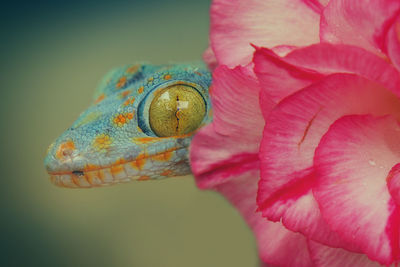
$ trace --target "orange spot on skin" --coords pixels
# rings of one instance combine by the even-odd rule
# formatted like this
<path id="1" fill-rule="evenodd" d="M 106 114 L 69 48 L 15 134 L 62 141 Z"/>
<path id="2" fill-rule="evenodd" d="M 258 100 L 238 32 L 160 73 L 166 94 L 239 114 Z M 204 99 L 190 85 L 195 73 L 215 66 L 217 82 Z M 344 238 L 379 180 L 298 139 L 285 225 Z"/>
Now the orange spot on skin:
<path id="1" fill-rule="evenodd" d="M 119 164 L 124 164 L 127 162 L 123 159 L 121 158 L 117 160 L 116 160 L 114 164 L 116 165 Z"/>
<path id="2" fill-rule="evenodd" d="M 92 171 L 97 170 L 101 167 L 100 166 L 92 164 L 87 164 L 85 167 L 84 171 Z"/>
<path id="3" fill-rule="evenodd" d="M 139 181 L 143 181 L 150 180 L 150 177 L 148 176 L 140 176 L 137 180 Z"/>
<path id="4" fill-rule="evenodd" d="M 138 170 L 142 170 L 146 162 L 147 157 L 148 157 L 146 153 L 140 153 L 136 158 L 135 160 L 131 162 L 131 166 L 136 169 Z"/>
<path id="5" fill-rule="evenodd" d="M 105 99 L 105 95 L 103 94 L 101 94 L 95 101 L 94 103 L 96 104 L 101 102 L 101 101 Z"/>
<path id="6" fill-rule="evenodd" d="M 113 121 L 117 126 L 121 127 L 126 123 L 133 119 L 134 115 L 133 113 L 127 113 L 123 114 L 118 114 L 113 120 Z"/>
<path id="7" fill-rule="evenodd" d="M 130 93 L 131 95 L 131 91 L 130 90 L 126 90 L 121 93 L 121 97 L 124 98 L 128 96 Z"/>
<path id="8" fill-rule="evenodd" d="M 124 169 L 122 164 L 118 164 L 118 165 L 111 166 L 110 171 L 113 175 L 115 175 L 121 173 Z"/>
<path id="9" fill-rule="evenodd" d="M 146 144 L 156 142 L 161 138 L 159 137 L 143 137 L 139 138 L 133 138 L 133 142 L 137 144 Z"/>
<path id="10" fill-rule="evenodd" d="M 154 79 L 155 78 L 151 77 L 148 79 L 148 82 L 152 82 Z"/>
<path id="11" fill-rule="evenodd" d="M 134 116 L 133 113 L 127 113 L 126 116 L 127 119 L 129 120 L 133 119 Z"/>
<path id="12" fill-rule="evenodd" d="M 118 89 L 122 87 L 126 84 L 127 79 L 126 76 L 124 76 L 120 78 L 116 85 L 116 86 Z"/>
<path id="13" fill-rule="evenodd" d="M 169 176 L 167 177 L 172 176 L 173 176 L 173 171 L 171 170 L 165 170 L 160 174 L 163 176 Z"/>
<path id="14" fill-rule="evenodd" d="M 144 87 L 142 86 L 138 88 L 138 93 L 141 94 L 143 93 L 144 89 Z"/>
<path id="15" fill-rule="evenodd" d="M 134 97 L 129 97 L 124 103 L 125 107 L 126 106 L 130 105 L 134 103 L 135 99 Z"/>
<path id="16" fill-rule="evenodd" d="M 126 73 L 131 74 L 133 74 L 137 72 L 140 66 L 141 65 L 136 65 L 129 67 L 126 71 Z"/>
<path id="17" fill-rule="evenodd" d="M 169 149 L 162 153 L 155 155 L 151 157 L 154 160 L 164 162 L 168 161 L 172 158 L 173 154 L 173 150 L 174 151 L 178 148 L 172 148 L 170 149 Z"/>
<path id="18" fill-rule="evenodd" d="M 203 75 L 199 72 L 193 72 L 196 74 L 200 76 L 201 76 Z"/>
<path id="19" fill-rule="evenodd" d="M 57 158 L 62 159 L 68 156 L 70 156 L 75 149 L 75 145 L 73 141 L 70 140 L 70 141 L 65 142 L 61 144 L 60 145 L 57 150 L 56 155 Z"/>
<path id="20" fill-rule="evenodd" d="M 118 119 L 121 123 L 125 123 L 126 121 L 126 119 L 124 115 L 120 114 L 119 116 L 118 114 Z"/>
<path id="21" fill-rule="evenodd" d="M 165 74 L 167 75 L 164 75 L 163 79 L 164 77 L 164 80 L 168 80 L 171 79 L 171 75 L 169 74 Z"/>
<path id="22" fill-rule="evenodd" d="M 98 150 L 107 150 L 110 146 L 112 142 L 111 137 L 105 134 L 99 134 L 95 139 L 93 143 L 93 146 Z"/>

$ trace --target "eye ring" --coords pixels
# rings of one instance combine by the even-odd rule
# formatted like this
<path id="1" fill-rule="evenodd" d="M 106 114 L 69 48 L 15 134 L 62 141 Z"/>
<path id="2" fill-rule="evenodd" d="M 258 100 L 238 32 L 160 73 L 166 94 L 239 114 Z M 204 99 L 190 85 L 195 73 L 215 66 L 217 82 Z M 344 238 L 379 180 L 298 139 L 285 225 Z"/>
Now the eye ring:
<path id="1" fill-rule="evenodd" d="M 138 110 L 138 126 L 149 136 L 163 137 L 180 136 L 192 133 L 201 126 L 206 116 L 208 108 L 207 102 L 202 93 L 205 90 L 198 89 L 195 84 L 178 81 L 170 84 L 164 84 L 164 86 L 151 91 L 139 105 Z"/>

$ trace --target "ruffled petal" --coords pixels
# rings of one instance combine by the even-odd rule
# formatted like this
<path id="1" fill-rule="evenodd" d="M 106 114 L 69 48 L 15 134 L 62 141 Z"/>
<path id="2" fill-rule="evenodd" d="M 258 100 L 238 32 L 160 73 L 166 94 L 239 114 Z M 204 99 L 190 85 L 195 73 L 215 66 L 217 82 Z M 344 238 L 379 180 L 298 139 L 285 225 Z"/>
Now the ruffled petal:
<path id="1" fill-rule="evenodd" d="M 199 131 L 195 136 L 191 144 L 191 164 L 192 170 L 196 176 L 196 180 L 200 188 L 206 188 L 221 182 L 225 179 L 239 174 L 246 171 L 259 167 L 258 160 L 258 154 L 259 146 L 262 136 L 262 130 L 265 123 L 259 107 L 259 91 L 257 82 L 252 76 L 250 69 L 243 67 L 238 67 L 234 69 L 230 69 L 225 66 L 218 66 L 213 74 L 213 84 L 211 90 L 211 94 L 214 114 L 212 123 Z M 273 102 L 268 109 L 272 109 Z"/>
<path id="2" fill-rule="evenodd" d="M 350 252 L 344 249 L 338 248 L 334 248 L 326 246 L 310 240 L 309 243 L 309 248 L 313 262 L 316 267 L 353 267 L 357 266 L 368 267 L 384 267 L 376 262 L 372 261 L 364 254 Z"/>
<path id="3" fill-rule="evenodd" d="M 398 70 L 400 71 L 400 17 L 399 15 L 396 21 L 390 28 L 387 35 L 387 52 L 389 57 Z"/>
<path id="4" fill-rule="evenodd" d="M 345 45 L 317 44 L 303 48 L 297 49 L 282 58 L 278 56 L 272 51 L 268 49 L 262 48 L 257 49 L 254 55 L 253 61 L 255 65 L 254 71 L 259 80 L 262 91 L 261 95 L 265 94 L 268 101 L 275 100 L 273 101 L 278 102 L 283 98 L 318 80 L 327 75 L 335 73 L 354 73 L 380 83 L 400 97 L 400 73 L 390 64 L 376 55 L 357 47 Z"/>
<path id="5" fill-rule="evenodd" d="M 236 176 L 248 171 L 260 168 L 259 167 L 258 152 L 258 145 L 252 150 L 247 150 L 246 147 L 251 148 L 252 144 L 247 145 L 234 138 L 216 133 L 212 124 L 210 124 L 199 131 L 195 136 L 190 147 L 190 156 L 191 168 L 196 180 L 197 186 L 203 190 L 224 182 L 228 179 Z"/>
<path id="6" fill-rule="evenodd" d="M 343 239 L 358 245 L 368 257 L 383 264 L 390 264 L 395 260 L 400 260 L 399 238 L 400 224 L 400 210 L 391 197 L 387 188 L 386 181 L 389 172 L 393 165 L 400 161 L 400 127 L 396 120 L 390 116 L 378 118 L 367 115 L 350 115 L 337 120 L 329 129 L 322 139 L 315 154 L 315 168 L 317 175 L 317 182 L 314 190 L 314 194 L 320 206 L 321 212 L 324 218 L 334 230 L 338 232 Z"/>
<path id="7" fill-rule="evenodd" d="M 231 69 L 225 66 L 220 66 L 213 72 L 213 82 L 211 91 L 211 95 L 213 107 L 213 123 L 215 131 L 221 135 L 241 137 L 241 141 L 253 145 L 258 144 L 261 139 L 263 127 L 265 123 L 259 107 L 259 88 L 257 80 L 253 76 L 251 67 L 238 67 Z M 271 111 L 275 104 L 271 101 L 268 109 Z"/>
<path id="8" fill-rule="evenodd" d="M 318 44 L 295 50 L 282 59 L 286 62 L 305 69 L 311 69 L 325 75 L 336 73 L 354 73 L 380 83 L 400 97 L 400 73 L 390 64 L 385 60 L 359 47 L 346 45 L 334 45 L 324 43 L 326 44 Z"/>
<path id="9" fill-rule="evenodd" d="M 319 42 L 319 23 L 320 17 L 319 13 L 321 5 L 318 1 L 310 0 L 271 0 L 267 1 L 261 0 L 216 0 L 212 2 L 211 11 L 211 26 L 210 35 L 212 47 L 214 51 L 219 64 L 223 64 L 233 67 L 240 65 L 247 65 L 251 60 L 254 49 L 249 44 L 254 44 L 259 46 L 272 47 L 280 45 L 299 46 L 303 46 L 314 43 Z"/>
<path id="10" fill-rule="evenodd" d="M 400 9 L 400 1 L 396 0 L 366 0 L 362 1 L 356 0 L 331 0 L 323 12 L 321 19 L 321 23 L 320 36 L 322 41 L 333 43 L 351 44 L 378 53 L 382 53 L 384 48 L 385 38 L 387 28 L 392 23 L 394 18 Z"/>
<path id="11" fill-rule="evenodd" d="M 285 61 L 277 55 L 271 50 L 264 48 L 258 48 L 254 54 L 253 63 L 254 61 L 254 71 L 262 89 L 262 97 L 270 101 L 278 102 L 287 96 L 307 86 L 323 77 L 324 76 L 312 70 L 309 70 L 296 66 Z M 268 116 L 270 109 L 265 111 L 263 110 L 264 116 Z"/>
<path id="12" fill-rule="evenodd" d="M 275 266 L 289 266 L 308 267 L 312 265 L 307 245 L 307 240 L 303 235 L 289 231 L 279 222 L 276 223 L 269 221 L 262 217 L 260 213 L 256 212 L 256 201 L 257 183 L 259 176 L 259 171 L 252 171 L 237 177 L 219 185 L 215 189 L 226 197 L 240 212 L 254 232 L 257 240 L 260 257 L 265 264 L 271 264 Z"/>
<path id="13" fill-rule="evenodd" d="M 329 245 L 330 236 L 326 236 L 325 240 L 318 231 L 322 231 L 327 228 L 311 227 L 310 224 L 321 224 L 320 220 L 311 221 L 306 217 L 310 214 L 318 214 L 318 208 L 310 200 L 306 206 L 304 200 L 314 185 L 313 161 L 314 153 L 320 139 L 327 130 L 332 122 L 344 115 L 349 114 L 371 113 L 376 114 L 397 114 L 400 118 L 400 102 L 397 97 L 378 84 L 355 75 L 345 74 L 333 74 L 314 84 L 284 99 L 278 105 L 266 119 L 267 123 L 265 128 L 262 142 L 260 147 L 261 175 L 257 200 L 260 209 L 264 216 L 276 220 L 281 216 L 285 225 L 292 230 L 300 231 L 310 238 Z M 303 212 L 295 212 L 299 209 Z M 296 228 L 291 227 L 296 224 Z M 304 212 L 308 208 L 308 212 Z"/>
<path id="14" fill-rule="evenodd" d="M 305 179 L 305 184 L 295 184 L 285 192 L 281 192 L 279 199 L 263 212 L 263 216 L 264 216 L 273 221 L 279 221 L 284 212 L 284 215 L 282 221 L 285 226 L 292 231 L 296 232 L 300 232 L 315 240 L 317 240 L 334 247 L 344 247 L 353 251 L 357 251 L 357 248 L 349 243 L 345 243 L 335 232 L 332 232 L 330 228 L 323 219 L 319 210 L 318 204 L 313 196 L 311 188 L 311 184 L 309 180 Z M 314 180 L 310 178 L 311 182 Z"/>

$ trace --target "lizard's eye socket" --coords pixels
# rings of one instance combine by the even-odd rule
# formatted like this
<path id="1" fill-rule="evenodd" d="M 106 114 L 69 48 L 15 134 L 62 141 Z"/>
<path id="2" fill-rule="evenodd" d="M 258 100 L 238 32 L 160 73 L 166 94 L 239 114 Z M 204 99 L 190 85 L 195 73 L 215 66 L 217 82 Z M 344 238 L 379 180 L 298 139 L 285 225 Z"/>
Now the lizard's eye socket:
<path id="1" fill-rule="evenodd" d="M 204 99 L 196 89 L 190 86 L 184 85 L 174 85 L 157 92 L 150 106 L 149 113 L 149 120 L 150 126 L 154 133 L 160 137 L 177 136 L 190 133 L 196 130 L 200 125 L 203 120 L 206 113 L 206 105 Z"/>

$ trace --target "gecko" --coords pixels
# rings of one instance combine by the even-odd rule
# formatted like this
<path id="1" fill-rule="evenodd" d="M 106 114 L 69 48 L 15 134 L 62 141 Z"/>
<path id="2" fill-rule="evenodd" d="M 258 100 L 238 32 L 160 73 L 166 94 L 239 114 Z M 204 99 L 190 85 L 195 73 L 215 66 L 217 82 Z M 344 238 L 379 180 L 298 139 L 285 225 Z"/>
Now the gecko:
<path id="1" fill-rule="evenodd" d="M 49 146 L 44 162 L 45 167 L 52 183 L 58 186 L 72 188 L 89 188 L 116 184 L 136 180 L 140 181 L 187 175 L 191 173 L 188 155 L 190 142 L 198 129 L 212 121 L 212 109 L 209 94 L 211 74 L 203 64 L 173 64 L 155 65 L 139 63 L 123 66 L 114 69 L 104 76 L 94 93 L 93 103 L 78 117 L 76 121 Z"/>

